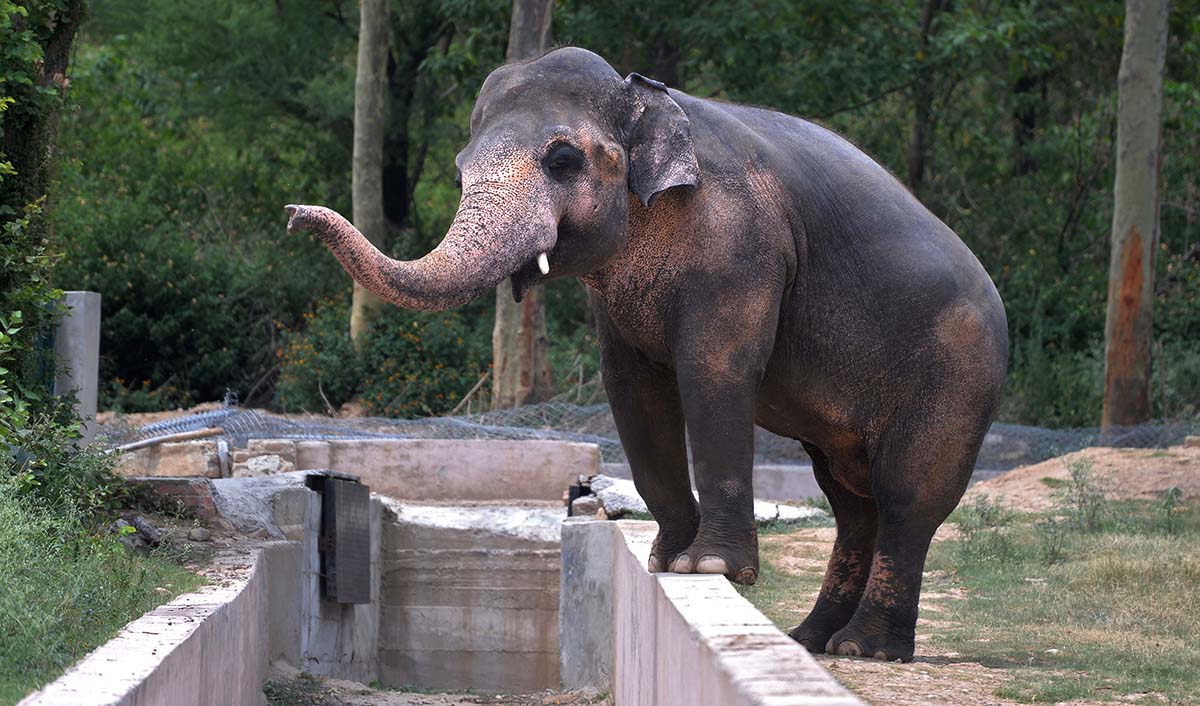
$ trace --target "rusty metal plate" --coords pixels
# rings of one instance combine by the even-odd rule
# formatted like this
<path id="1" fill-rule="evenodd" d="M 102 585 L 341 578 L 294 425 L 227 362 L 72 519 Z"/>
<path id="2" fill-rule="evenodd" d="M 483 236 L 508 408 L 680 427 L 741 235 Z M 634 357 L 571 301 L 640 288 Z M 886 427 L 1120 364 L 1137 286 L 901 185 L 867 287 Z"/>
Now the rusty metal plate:
<path id="1" fill-rule="evenodd" d="M 357 482 L 326 476 L 323 485 L 322 520 L 322 552 L 326 599 L 337 602 L 352 604 L 369 603 L 371 599 L 370 572 L 370 528 L 369 524 L 370 492 L 367 486 Z"/>

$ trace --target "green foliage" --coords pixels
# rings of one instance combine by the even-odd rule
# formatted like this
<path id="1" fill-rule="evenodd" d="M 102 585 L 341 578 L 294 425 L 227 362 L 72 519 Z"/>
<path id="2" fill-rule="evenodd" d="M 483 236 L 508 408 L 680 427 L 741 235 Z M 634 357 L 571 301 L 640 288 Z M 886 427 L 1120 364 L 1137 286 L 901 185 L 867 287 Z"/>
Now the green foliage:
<path id="1" fill-rule="evenodd" d="M 256 146 L 245 151 L 232 144 L 206 120 L 181 116 L 171 97 L 191 88 L 145 70 L 119 41 L 110 47 L 85 50 L 73 83 L 81 106 L 65 124 L 65 147 L 76 157 L 62 167 L 62 199 L 55 213 L 55 227 L 70 235 L 56 281 L 100 292 L 104 299 L 102 405 L 131 412 L 220 398 L 228 387 L 247 400 L 270 393 L 265 379 L 275 362 L 277 325 L 292 326 L 313 299 L 340 285 L 337 265 L 314 239 L 287 236 L 281 206 L 296 188 L 319 188 L 305 173 L 320 153 L 308 154 L 304 143 L 288 144 L 286 132 L 264 129 Z"/>
<path id="2" fill-rule="evenodd" d="M 1084 532 L 1095 532 L 1100 530 L 1109 517 L 1110 509 L 1106 494 L 1106 480 L 1094 471 L 1092 461 L 1086 457 L 1080 456 L 1066 462 L 1069 478 L 1068 482 L 1061 492 L 1060 497 L 1072 528 Z"/>
<path id="3" fill-rule="evenodd" d="M 286 334 L 277 391 L 280 404 L 285 410 L 332 413 L 356 396 L 370 414 L 382 416 L 429 416 L 448 412 L 472 389 L 486 370 L 488 353 L 486 331 L 473 327 L 460 312 L 422 313 L 390 308 L 381 315 L 356 353 L 347 334 L 348 302 L 327 299 L 314 312 L 305 315 L 306 327 Z"/>
<path id="4" fill-rule="evenodd" d="M 276 399 L 283 410 L 333 414 L 346 402 L 350 401 L 360 388 L 362 379 L 362 362 L 348 335 L 349 305 L 345 297 L 336 299 L 326 299 L 318 303 L 314 311 L 305 313 L 303 329 L 284 332 L 284 345 L 280 352 L 280 372 L 276 385 Z"/>
<path id="5" fill-rule="evenodd" d="M 372 415 L 400 417 L 431 416 L 450 412 L 480 379 L 487 369 L 490 356 L 490 339 L 476 330 L 459 312 L 422 313 L 391 309 L 375 323 L 363 347 L 363 366 L 366 373 L 359 399 Z"/>
<path id="6" fill-rule="evenodd" d="M 113 472 L 114 456 L 101 454 L 98 450 L 76 448 L 79 441 L 79 424 L 69 398 L 65 398 L 44 410 L 38 410 L 22 416 L 2 415 L 0 421 L 7 436 L 8 451 L 0 460 L 0 483 L 12 482 L 20 493 L 35 499 L 41 505 L 48 508 L 60 508 L 87 521 L 102 522 L 129 498 L 127 484 Z"/>
<path id="7" fill-rule="evenodd" d="M 1119 0 L 1078 3 L 944 3 L 922 38 L 923 0 L 699 3 L 684 8 L 667 0 L 567 0 L 555 4 L 554 41 L 590 47 L 610 59 L 620 72 L 638 71 L 702 96 L 760 104 L 814 118 L 841 132 L 904 178 L 919 101 L 930 100 L 924 177 L 916 192 L 980 257 L 1006 301 L 1013 351 L 1004 420 L 1055 426 L 1094 425 L 1100 412 L 1114 157 L 1116 85 L 1124 9 Z M 348 289 L 348 281 L 318 244 L 284 237 L 279 204 L 297 201 L 320 202 L 348 212 L 356 19 L 353 4 L 313 0 L 282 4 L 210 0 L 194 2 L 111 0 L 97 7 L 72 81 L 81 106 L 65 123 L 67 155 L 54 221 L 68 255 L 57 282 L 100 290 L 105 295 L 105 404 L 142 410 L 220 397 L 228 386 L 246 399 L 268 401 L 282 343 L 275 332 L 298 329 L 315 302 Z M 384 187 L 390 254 L 411 259 L 438 242 L 455 211 L 454 156 L 466 141 L 472 102 L 487 72 L 502 61 L 511 4 L 506 0 L 415 0 L 392 3 L 392 64 L 388 84 Z M 1194 165 L 1200 157 L 1200 1 L 1172 2 L 1164 103 L 1162 225 L 1156 290 L 1154 415 L 1194 418 L 1200 399 L 1200 197 Z M 555 282 L 548 295 L 551 355 L 558 385 L 582 393 L 598 363 L 580 286 Z M 485 331 L 486 303 L 462 312 L 468 329 Z M 325 410 L 319 394 L 295 403 L 306 409 Z"/>
<path id="8" fill-rule="evenodd" d="M 22 491 L 10 477 L 0 477 L 0 564 L 5 567 L 4 591 L 0 591 L 0 703 L 13 704 L 30 690 L 53 679 L 78 658 L 113 636 L 124 623 L 174 595 L 192 589 L 200 579 L 163 559 L 141 557 L 127 552 L 113 535 L 93 534 L 87 514 L 67 505 L 50 506 Z"/>
<path id="9" fill-rule="evenodd" d="M 1172 486 L 1162 493 L 1159 505 L 1162 515 L 1164 532 L 1171 537 L 1178 533 L 1180 524 L 1180 516 L 1182 509 L 1183 490 L 1176 486 Z"/>
<path id="10" fill-rule="evenodd" d="M 959 559 L 962 563 L 974 565 L 1006 562 L 1012 558 L 1016 550 L 1011 536 L 1010 529 L 1015 516 L 1013 512 L 988 496 L 980 495 L 969 505 L 960 506 L 951 518 L 958 526 L 962 537 L 957 546 Z"/>

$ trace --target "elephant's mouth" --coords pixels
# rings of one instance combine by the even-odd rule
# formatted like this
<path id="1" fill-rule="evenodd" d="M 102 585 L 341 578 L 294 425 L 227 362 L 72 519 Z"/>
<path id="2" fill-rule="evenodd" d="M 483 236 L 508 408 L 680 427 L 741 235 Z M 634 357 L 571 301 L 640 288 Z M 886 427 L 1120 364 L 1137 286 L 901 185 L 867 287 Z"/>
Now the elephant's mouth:
<path id="1" fill-rule="evenodd" d="M 521 302 L 530 290 L 546 277 L 539 266 L 536 255 L 510 275 L 513 297 L 516 302 Z M 549 254 L 547 254 L 547 263 L 549 260 Z"/>

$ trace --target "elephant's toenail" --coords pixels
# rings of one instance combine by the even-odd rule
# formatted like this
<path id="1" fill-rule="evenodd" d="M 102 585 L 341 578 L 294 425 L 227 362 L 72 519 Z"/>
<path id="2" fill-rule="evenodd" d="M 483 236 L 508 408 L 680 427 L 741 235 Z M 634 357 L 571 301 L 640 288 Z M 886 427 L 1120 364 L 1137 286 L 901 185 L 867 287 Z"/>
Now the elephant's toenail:
<path id="1" fill-rule="evenodd" d="M 673 573 L 692 573 L 693 568 L 691 558 L 686 554 L 681 554 L 672 562 L 668 568 L 669 571 Z"/>
<path id="2" fill-rule="evenodd" d="M 733 579 L 735 583 L 748 586 L 754 585 L 757 580 L 757 572 L 754 568 L 747 567 L 738 572 L 734 579 Z"/>
<path id="3" fill-rule="evenodd" d="M 873 655 L 874 659 L 885 661 L 889 661 L 889 657 L 886 651 L 882 650 L 878 650 Z"/>
<path id="4" fill-rule="evenodd" d="M 861 646 L 856 642 L 852 640 L 845 640 L 836 646 L 836 654 L 844 656 L 862 656 L 863 650 Z"/>
<path id="5" fill-rule="evenodd" d="M 647 567 L 648 573 L 659 573 L 663 571 L 661 562 L 657 556 L 652 555 L 649 559 Z"/>
<path id="6" fill-rule="evenodd" d="M 696 569 L 696 573 L 711 574 L 727 574 L 729 571 L 728 563 L 722 558 L 717 556 L 708 555 L 703 557 L 697 562 Z"/>

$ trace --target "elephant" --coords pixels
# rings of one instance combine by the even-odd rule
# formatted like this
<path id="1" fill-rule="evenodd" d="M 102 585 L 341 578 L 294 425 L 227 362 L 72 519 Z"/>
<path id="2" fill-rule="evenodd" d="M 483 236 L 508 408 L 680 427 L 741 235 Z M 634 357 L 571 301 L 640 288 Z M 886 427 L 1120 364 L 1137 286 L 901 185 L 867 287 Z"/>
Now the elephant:
<path id="1" fill-rule="evenodd" d="M 911 661 L 923 568 L 933 533 L 960 501 L 1000 399 L 1008 362 L 1008 328 L 1003 303 L 987 271 L 963 242 L 890 173 L 849 142 L 815 123 L 763 108 L 694 97 L 634 72 L 624 79 L 599 54 L 566 46 L 532 60 L 502 65 L 486 77 L 470 117 L 470 141 L 455 159 L 461 196 L 458 212 L 441 244 L 418 260 L 400 261 L 386 257 L 337 212 L 318 206 L 288 206 L 290 232 L 307 230 L 323 241 L 353 278 L 378 297 L 402 307 L 434 311 L 464 304 L 511 277 L 514 298 L 553 278 L 575 276 L 586 285 L 600 340 L 603 383 L 635 484 L 659 526 L 647 569 L 652 572 L 721 574 L 740 584 L 754 584 L 760 570 L 752 488 L 755 425 L 802 443 L 836 521 L 836 541 L 812 612 L 789 635 L 811 651 Z M 698 502 L 689 479 L 689 444 Z"/>

